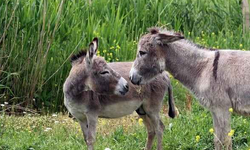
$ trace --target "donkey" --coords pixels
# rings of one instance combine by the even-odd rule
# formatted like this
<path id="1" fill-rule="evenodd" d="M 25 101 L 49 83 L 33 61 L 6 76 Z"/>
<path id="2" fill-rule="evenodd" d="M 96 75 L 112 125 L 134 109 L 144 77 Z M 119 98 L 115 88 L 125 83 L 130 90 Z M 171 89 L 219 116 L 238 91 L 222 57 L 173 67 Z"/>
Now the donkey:
<path id="1" fill-rule="evenodd" d="M 165 70 L 169 71 L 172 75 L 191 91 L 193 92 L 198 99 L 200 104 L 211 111 L 213 119 L 213 125 L 215 130 L 214 145 L 216 150 L 220 150 L 224 148 L 230 150 L 232 149 L 232 141 L 228 134 L 231 130 L 230 121 L 231 116 L 228 108 L 233 108 L 236 113 L 243 115 L 250 115 L 250 84 L 250 52 L 248 52 L 237 50 L 214 50 L 212 51 L 197 45 L 185 39 L 181 34 L 159 28 L 151 28 L 149 33 L 142 36 L 139 41 L 137 56 L 131 69 L 130 74 L 130 79 L 133 84 L 142 85 L 155 78 L 157 74 L 161 74 Z"/>
<path id="2" fill-rule="evenodd" d="M 147 129 L 148 137 L 145 150 L 151 150 L 154 137 L 157 136 L 158 144 L 158 150 L 162 150 L 162 138 L 164 126 L 160 118 L 159 114 L 166 91 L 168 91 L 169 97 L 168 101 L 169 103 L 169 116 L 174 119 L 175 115 L 175 108 L 173 98 L 172 88 L 168 74 L 164 72 L 149 83 L 142 86 L 136 86 L 127 81 L 129 78 L 129 71 L 132 66 L 132 62 L 128 62 L 106 63 L 104 59 L 101 57 L 96 56 L 98 45 L 98 39 L 94 38 L 90 44 L 87 53 L 81 52 L 77 55 L 73 55 L 71 59 L 72 67 L 63 87 L 64 97 L 64 103 L 69 112 L 79 121 L 88 150 L 93 150 L 93 144 L 95 140 L 96 126 L 98 117 L 105 118 L 116 118 L 131 114 L 135 110 L 142 119 Z"/>

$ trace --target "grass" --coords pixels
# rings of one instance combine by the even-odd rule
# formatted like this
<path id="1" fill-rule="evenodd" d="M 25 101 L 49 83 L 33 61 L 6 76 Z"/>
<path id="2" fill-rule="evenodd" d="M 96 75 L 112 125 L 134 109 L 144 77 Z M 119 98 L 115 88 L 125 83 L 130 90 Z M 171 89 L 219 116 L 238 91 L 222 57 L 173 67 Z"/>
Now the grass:
<path id="1" fill-rule="evenodd" d="M 45 150 L 58 149 L 70 149 L 74 150 L 81 149 L 86 149 L 86 145 L 83 139 L 79 124 L 75 121 L 67 116 L 62 114 L 42 116 L 37 115 L 37 116 L 26 114 L 22 117 L 6 116 L 1 116 L 0 123 L 1 126 L 0 131 L 0 150 L 14 150 L 41 149 Z M 164 132 L 163 144 L 164 150 L 191 150 L 196 149 L 209 150 L 213 149 L 213 133 L 208 132 L 212 127 L 212 119 L 210 113 L 202 108 L 195 101 L 194 104 L 192 113 L 182 113 L 175 119 L 168 118 L 166 113 L 162 113 L 162 118 L 166 128 Z M 105 148 L 109 148 L 113 150 L 132 150 L 130 149 L 138 150 L 143 148 L 145 144 L 147 135 L 144 126 L 139 124 L 137 115 L 132 115 L 119 119 L 99 119 L 97 133 L 97 140 L 94 147 L 98 150 L 104 150 Z M 233 115 L 232 120 L 232 128 L 235 132 L 232 137 L 234 149 L 243 150 L 248 150 L 250 147 L 250 139 L 249 135 L 250 127 L 250 122 L 249 118 L 242 117 Z M 197 136 L 201 137 L 197 140 Z"/>
<path id="2" fill-rule="evenodd" d="M 100 38 L 100 50 L 99 55 L 104 56 L 106 60 L 110 62 L 117 61 L 132 61 L 135 57 L 137 43 L 140 36 L 147 31 L 147 28 L 153 26 L 161 26 L 178 31 L 183 32 L 187 38 L 206 46 L 219 48 L 244 49 L 249 49 L 250 44 L 249 39 L 249 34 L 242 35 L 242 19 L 241 8 L 238 1 L 232 0 L 213 0 L 209 1 L 205 0 L 172 0 L 168 1 L 162 0 L 131 0 L 127 1 L 111 0 L 92 0 L 91 4 L 86 1 L 73 0 L 69 1 L 27 0 L 29 1 L 17 0 L 0 1 L 0 39 L 0 103 L 7 101 L 12 105 L 21 104 L 22 106 L 41 111 L 45 113 L 64 111 L 63 102 L 62 86 L 70 68 L 70 64 L 67 59 L 73 53 L 87 46 L 90 41 L 96 36 Z M 184 100 L 177 95 L 178 99 Z"/>

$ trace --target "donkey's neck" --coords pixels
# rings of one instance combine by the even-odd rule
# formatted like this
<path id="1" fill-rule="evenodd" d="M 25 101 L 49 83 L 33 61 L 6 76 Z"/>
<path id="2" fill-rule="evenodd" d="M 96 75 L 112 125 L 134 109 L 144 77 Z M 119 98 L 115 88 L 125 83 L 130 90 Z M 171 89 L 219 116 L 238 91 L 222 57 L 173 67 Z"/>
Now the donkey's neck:
<path id="1" fill-rule="evenodd" d="M 64 84 L 63 91 L 64 89 L 64 94 L 65 92 L 68 96 L 75 97 L 79 97 L 86 88 L 87 87 L 86 84 L 87 77 L 86 73 L 84 69 L 84 64 L 78 64 L 78 66 L 74 66 L 74 69 L 72 69 L 69 75 Z"/>
<path id="2" fill-rule="evenodd" d="M 213 54 L 214 52 L 204 49 L 202 49 L 187 41 L 183 40 L 172 43 L 172 44 L 168 45 L 164 50 L 166 51 L 165 61 L 166 59 L 166 69 L 178 80 L 188 88 L 192 89 L 193 90 L 197 89 L 196 85 L 197 81 L 201 78 L 203 70 L 208 66 L 209 62 L 214 55 Z"/>

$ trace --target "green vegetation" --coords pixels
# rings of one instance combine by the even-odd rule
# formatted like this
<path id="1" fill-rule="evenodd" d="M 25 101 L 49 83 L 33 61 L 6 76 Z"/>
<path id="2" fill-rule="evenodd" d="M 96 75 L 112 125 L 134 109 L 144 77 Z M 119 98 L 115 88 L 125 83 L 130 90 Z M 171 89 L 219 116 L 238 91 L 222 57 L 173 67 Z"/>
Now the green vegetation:
<path id="1" fill-rule="evenodd" d="M 46 116 L 30 116 L 26 114 L 24 117 L 5 116 L 0 118 L 0 124 L 3 124 L 0 129 L 0 150 L 31 150 L 32 148 L 36 150 L 50 150 L 54 149 L 67 150 L 73 150 L 86 149 L 86 145 L 83 139 L 79 124 L 67 116 L 60 115 L 56 116 L 54 115 Z M 164 132 L 163 145 L 164 150 L 209 150 L 213 149 L 213 133 L 209 132 L 212 127 L 212 119 L 210 113 L 202 108 L 196 102 L 193 106 L 193 113 L 184 113 L 175 119 L 168 119 L 165 112 L 162 116 L 166 128 Z M 97 135 L 97 140 L 95 144 L 96 150 L 103 150 L 108 147 L 112 150 L 141 150 L 144 146 L 146 141 L 147 135 L 144 125 L 140 125 L 138 118 L 134 116 L 111 120 L 105 119 L 99 119 Z M 232 136 L 234 146 L 233 149 L 242 150 L 249 150 L 250 146 L 250 138 L 249 134 L 250 128 L 250 120 L 243 117 L 233 116 L 232 119 L 232 128 L 235 132 Z M 156 149 L 156 142 L 153 148 Z"/>
<path id="2" fill-rule="evenodd" d="M 139 0 L 120 1 L 118 0 L 93 0 L 91 4 L 83 0 L 60 1 L 36 0 L 6 0 L 0 2 L 0 21 L 1 25 L 0 32 L 0 62 L 1 66 L 0 75 L 0 103 L 7 101 L 11 104 L 21 104 L 30 108 L 36 108 L 45 112 L 63 111 L 63 102 L 62 85 L 70 69 L 69 56 L 74 53 L 87 46 L 90 41 L 96 36 L 100 38 L 100 55 L 105 57 L 107 61 L 132 61 L 135 57 L 137 41 L 142 34 L 146 32 L 148 27 L 155 26 L 161 26 L 178 31 L 183 32 L 187 38 L 206 46 L 219 48 L 246 49 L 250 46 L 248 35 L 242 36 L 242 20 L 241 9 L 239 1 L 231 0 L 226 1 L 222 0 L 213 0 L 209 1 L 205 0 L 172 0 L 168 1 L 160 0 Z M 182 101 L 184 100 L 177 94 L 176 97 Z"/>
<path id="3" fill-rule="evenodd" d="M 9 103 L 5 107 L 0 106 L 1 116 L 0 121 L 0 150 L 21 149 L 86 149 L 79 126 L 68 117 L 60 115 L 56 117 L 46 116 L 37 116 L 11 117 L 4 115 L 5 111 L 1 111 L 10 108 L 17 111 L 21 109 L 27 112 L 37 109 L 40 113 L 64 112 L 62 86 L 71 66 L 68 59 L 70 55 L 87 46 L 94 37 L 100 37 L 100 44 L 99 55 L 104 56 L 107 61 L 132 61 L 135 57 L 137 43 L 140 36 L 146 32 L 148 27 L 159 26 L 182 32 L 186 38 L 206 47 L 226 49 L 237 49 L 248 50 L 250 46 L 249 34 L 243 35 L 240 1 L 236 0 L 126 0 L 92 0 L 91 4 L 84 0 L 2 0 L 0 4 L 0 104 Z M 187 90 L 177 81 L 173 79 L 175 99 L 181 115 L 176 119 L 171 120 L 164 118 L 166 129 L 164 133 L 164 150 L 178 149 L 182 150 L 201 149 L 212 149 L 213 134 L 208 131 L 212 128 L 211 115 L 193 100 L 193 111 L 189 113 L 185 111 L 185 106 Z M 135 118 L 129 117 L 118 121 L 100 121 L 98 130 L 96 148 L 102 150 L 107 147 L 117 150 L 123 150 L 140 149 L 144 147 L 146 136 L 145 128 L 140 126 Z M 236 131 L 233 136 L 234 149 L 247 150 L 250 145 L 249 130 L 250 132 L 249 119 L 238 116 L 233 116 L 232 123 L 232 129 Z M 170 123 L 174 126 L 169 128 Z"/>

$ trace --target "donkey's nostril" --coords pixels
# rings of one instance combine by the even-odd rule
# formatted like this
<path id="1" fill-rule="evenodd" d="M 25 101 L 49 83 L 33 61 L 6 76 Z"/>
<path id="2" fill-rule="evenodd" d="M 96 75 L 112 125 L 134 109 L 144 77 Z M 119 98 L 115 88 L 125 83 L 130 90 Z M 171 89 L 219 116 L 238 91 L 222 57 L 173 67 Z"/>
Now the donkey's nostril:
<path id="1" fill-rule="evenodd" d="M 132 80 L 132 76 L 130 74 L 129 78 L 131 82 Z"/>
<path id="2" fill-rule="evenodd" d="M 129 90 L 129 87 L 127 83 L 125 86 L 124 86 L 126 90 Z"/>

